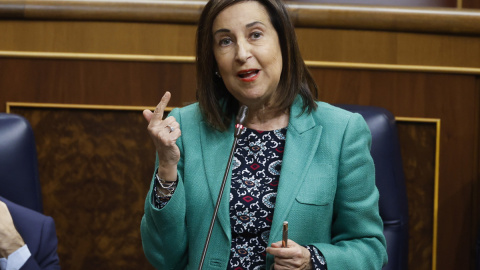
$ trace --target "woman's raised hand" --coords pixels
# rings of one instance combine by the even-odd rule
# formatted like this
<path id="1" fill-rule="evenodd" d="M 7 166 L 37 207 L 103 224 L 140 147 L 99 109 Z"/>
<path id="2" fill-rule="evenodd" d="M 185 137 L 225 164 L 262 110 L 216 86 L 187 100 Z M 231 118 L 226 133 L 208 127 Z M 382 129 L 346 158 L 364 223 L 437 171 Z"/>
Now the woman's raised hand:
<path id="1" fill-rule="evenodd" d="M 162 120 L 164 113 L 164 111 L 171 97 L 171 93 L 167 91 L 164 95 L 153 113 L 149 110 L 144 110 L 143 115 L 149 124 L 148 125 L 148 131 L 155 145 L 159 160 L 158 176 L 166 181 L 176 181 L 177 177 L 177 165 L 180 159 L 180 152 L 178 147 L 176 144 L 176 140 L 181 136 L 181 132 L 179 124 L 173 116 L 170 116 Z"/>

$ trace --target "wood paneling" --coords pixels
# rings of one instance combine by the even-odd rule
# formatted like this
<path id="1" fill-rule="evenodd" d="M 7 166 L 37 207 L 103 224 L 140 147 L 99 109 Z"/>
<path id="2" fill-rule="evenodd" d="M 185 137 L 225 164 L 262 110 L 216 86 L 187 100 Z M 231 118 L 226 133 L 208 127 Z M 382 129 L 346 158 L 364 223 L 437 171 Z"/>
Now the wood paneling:
<path id="1" fill-rule="evenodd" d="M 77 53 L 85 53 L 112 56 L 141 56 L 145 55 L 156 56 L 194 56 L 195 36 L 195 26 L 156 24 L 99 22 L 54 22 L 0 21 L 0 28 L 4 39 L 0 40 L 0 51 L 4 56 L 11 52 L 37 52 L 50 53 L 73 53 L 72 58 Z M 411 33 L 342 30 L 311 28 L 296 28 L 300 47 L 304 59 L 308 61 L 329 61 L 343 63 L 368 63 L 402 65 L 411 65 L 445 67 L 461 67 L 478 68 L 480 74 L 480 38 L 471 36 L 428 35 Z"/>
<path id="2" fill-rule="evenodd" d="M 409 258 L 408 270 L 425 269 L 432 269 L 432 259 L 434 251 L 434 213 L 435 209 L 434 205 L 435 199 L 435 161 L 437 133 L 437 123 L 411 122 L 397 121 L 397 126 L 401 148 L 407 191 L 409 210 Z"/>
<path id="3" fill-rule="evenodd" d="M 471 257 L 472 266 L 480 267 L 480 220 L 479 216 L 480 210 L 480 197 L 479 199 L 480 191 L 480 184 L 479 186 L 480 178 L 480 101 L 476 106 L 475 110 L 477 113 L 473 115 L 474 120 L 477 124 L 475 128 L 475 136 L 477 140 L 472 142 L 472 148 L 477 150 L 473 159 L 473 163 L 477 165 L 472 168 L 472 173 L 474 176 L 471 189 L 472 195 L 472 204 L 470 210 L 470 215 L 472 218 L 473 225 L 471 228 L 472 234 L 476 240 L 476 247 L 472 253 L 476 254 Z M 476 82 L 476 88 L 477 90 L 475 100 L 480 100 L 480 76 L 478 76 Z"/>
<path id="4" fill-rule="evenodd" d="M 462 8 L 469 9 L 480 9 L 480 1 L 476 0 L 462 0 Z"/>
<path id="5" fill-rule="evenodd" d="M 333 5 L 301 3 L 287 3 L 292 20 L 297 27 L 335 28 L 420 32 L 458 34 L 480 34 L 480 12 L 473 10 L 458 10 L 450 8 L 417 8 L 379 7 L 364 5 Z M 111 21 L 146 22 L 184 24 L 196 24 L 205 1 L 119 1 L 97 0 L 93 1 L 85 0 L 56 1 L 52 0 L 37 0 L 33 1 L 17 0 L 5 0 L 0 3 L 0 17 L 8 19 L 25 20 L 69 20 L 92 21 Z M 450 3 L 454 0 L 439 0 Z M 411 1 L 418 3 L 422 1 Z M 422 0 L 426 2 L 430 0 Z M 402 3 L 398 1 L 394 3 Z"/>
<path id="6" fill-rule="evenodd" d="M 292 2 L 307 2 L 312 3 L 335 4 L 342 4 L 361 5 L 384 6 L 393 6 L 416 7 L 457 7 L 457 0 L 423 0 L 419 1 L 411 0 L 392 1 L 378 0 L 340 0 L 336 1 L 328 0 L 289 0 Z"/>
<path id="7" fill-rule="evenodd" d="M 139 23 L 66 21 L 62 22 L 50 21 L 6 21 L 0 20 L 0 29 L 2 36 L 0 43 L 0 51 L 65 52 L 73 53 L 118 54 L 168 55 L 195 55 L 194 44 L 196 27 L 192 25 L 177 25 L 161 24 Z"/>
<path id="8" fill-rule="evenodd" d="M 412 33 L 379 32 L 369 31 L 337 30 L 329 29 L 297 28 L 297 34 L 302 54 L 305 60 L 320 61 L 388 64 L 451 67 L 469 67 L 480 68 L 480 37 L 435 35 L 424 35 Z"/>
<path id="9" fill-rule="evenodd" d="M 131 62 L 72 60 L 24 59 L 0 59 L 0 111 L 5 111 L 5 105 L 6 101 L 15 102 L 68 103 L 83 104 L 156 106 L 164 92 L 168 90 L 172 92 L 171 106 L 182 106 L 187 103 L 195 101 L 195 69 L 193 64 L 152 63 L 146 62 Z"/>

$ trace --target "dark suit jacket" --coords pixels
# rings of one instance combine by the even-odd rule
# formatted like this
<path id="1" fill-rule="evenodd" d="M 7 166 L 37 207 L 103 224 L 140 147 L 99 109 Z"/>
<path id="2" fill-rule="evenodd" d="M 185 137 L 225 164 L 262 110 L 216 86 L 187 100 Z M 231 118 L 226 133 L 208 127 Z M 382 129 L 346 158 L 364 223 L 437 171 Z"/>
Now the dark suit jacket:
<path id="1" fill-rule="evenodd" d="M 59 260 L 57 253 L 57 239 L 54 221 L 52 218 L 14 203 L 0 196 L 0 200 L 6 204 L 12 217 L 15 227 L 27 245 L 31 253 L 31 257 L 27 261 L 21 269 L 24 270 L 34 270 L 38 269 L 49 270 L 53 270 L 60 269 Z"/>

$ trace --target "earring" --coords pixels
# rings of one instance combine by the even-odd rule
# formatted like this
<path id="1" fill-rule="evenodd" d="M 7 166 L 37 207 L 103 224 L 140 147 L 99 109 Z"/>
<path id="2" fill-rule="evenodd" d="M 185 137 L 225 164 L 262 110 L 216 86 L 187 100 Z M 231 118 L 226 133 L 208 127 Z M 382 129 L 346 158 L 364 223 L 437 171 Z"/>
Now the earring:
<path id="1" fill-rule="evenodd" d="M 215 73 L 215 75 L 219 78 L 221 78 L 221 76 L 217 70 Z"/>

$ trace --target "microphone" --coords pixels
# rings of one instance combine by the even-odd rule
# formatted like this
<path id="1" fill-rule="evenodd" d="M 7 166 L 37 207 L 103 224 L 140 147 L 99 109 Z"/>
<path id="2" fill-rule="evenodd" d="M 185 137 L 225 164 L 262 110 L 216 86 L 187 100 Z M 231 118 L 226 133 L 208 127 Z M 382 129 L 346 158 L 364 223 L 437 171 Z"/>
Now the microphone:
<path id="1" fill-rule="evenodd" d="M 240 135 L 243 128 L 243 124 L 248 114 L 248 108 L 246 105 L 242 105 L 240 108 L 236 118 L 236 123 L 237 123 L 235 127 L 236 127 L 235 134 L 235 138 L 238 138 L 239 134 Z"/>
<path id="2" fill-rule="evenodd" d="M 248 114 L 248 107 L 243 104 L 240 108 L 236 118 L 236 123 L 235 127 L 234 140 L 230 153 L 226 169 L 224 175 L 222 183 L 220 189 L 216 204 L 208 232 L 204 246 L 201 259 L 198 270 L 202 270 L 212 233 L 216 218 L 217 217 L 220 204 L 224 190 L 226 182 L 231 165 L 238 138 L 243 128 L 243 124 Z"/>

